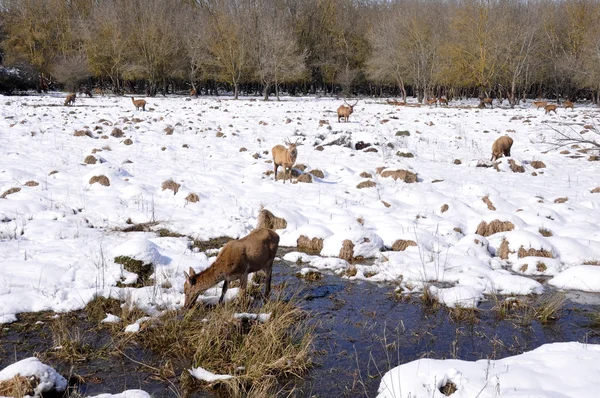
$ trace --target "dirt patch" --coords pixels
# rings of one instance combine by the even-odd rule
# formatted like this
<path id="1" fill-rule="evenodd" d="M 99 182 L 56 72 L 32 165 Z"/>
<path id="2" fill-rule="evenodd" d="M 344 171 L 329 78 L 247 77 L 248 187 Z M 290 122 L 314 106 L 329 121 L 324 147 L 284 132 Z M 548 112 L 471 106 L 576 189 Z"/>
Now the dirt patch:
<path id="1" fill-rule="evenodd" d="M 373 147 L 370 147 L 366 149 L 362 152 L 369 153 L 377 153 L 378 151 L 377 149 Z"/>
<path id="2" fill-rule="evenodd" d="M 396 154 L 396 156 L 407 158 L 414 158 L 414 154 L 409 152 L 404 152 L 398 151 Z"/>
<path id="3" fill-rule="evenodd" d="M 497 220 L 493 220 L 489 224 L 483 221 L 477 226 L 476 234 L 486 237 L 490 236 L 496 233 L 512 231 L 514 228 L 514 224 L 510 222 L 505 222 Z"/>
<path id="4" fill-rule="evenodd" d="M 353 251 L 355 244 L 350 240 L 347 239 L 342 242 L 342 247 L 340 250 L 339 254 L 339 258 L 347 261 L 351 263 L 354 258 L 354 254 Z"/>
<path id="5" fill-rule="evenodd" d="M 13 187 L 4 192 L 0 197 L 1 198 L 5 199 L 7 196 L 21 191 L 21 188 L 17 187 Z"/>
<path id="6" fill-rule="evenodd" d="M 110 181 L 107 176 L 101 175 L 99 176 L 94 176 L 89 180 L 89 184 L 91 185 L 97 183 L 104 186 L 110 186 Z"/>
<path id="7" fill-rule="evenodd" d="M 400 136 L 405 137 L 410 136 L 410 132 L 405 130 L 403 131 L 397 131 L 395 134 L 396 137 Z"/>
<path id="8" fill-rule="evenodd" d="M 263 208 L 259 213 L 258 218 L 257 228 L 266 228 L 274 230 L 281 229 L 285 229 L 287 226 L 287 222 L 285 219 L 274 216 L 271 212 Z"/>
<path id="9" fill-rule="evenodd" d="M 177 195 L 178 190 L 182 186 L 171 179 L 168 180 L 164 181 L 162 184 L 162 189 L 163 191 L 169 189 L 173 191 L 175 196 L 176 193 Z"/>
<path id="10" fill-rule="evenodd" d="M 165 128 L 164 131 L 166 134 L 167 135 L 173 135 L 174 132 L 174 128 L 170 126 L 169 126 Z"/>
<path id="11" fill-rule="evenodd" d="M 488 196 L 486 196 L 482 198 L 482 201 L 486 204 L 488 209 L 494 211 L 496 211 L 496 209 L 492 202 L 491 201 Z"/>
<path id="12" fill-rule="evenodd" d="M 188 202 L 195 203 L 199 202 L 200 198 L 198 197 L 200 196 L 195 193 L 191 193 L 187 195 L 185 199 Z"/>
<path id="13" fill-rule="evenodd" d="M 509 159 L 510 170 L 516 173 L 524 173 L 525 171 L 524 167 L 516 164 L 516 163 L 513 159 Z"/>
<path id="14" fill-rule="evenodd" d="M 540 161 L 532 161 L 530 164 L 533 168 L 538 169 L 542 168 L 546 168 L 546 166 L 544 162 Z"/>
<path id="15" fill-rule="evenodd" d="M 318 254 L 322 251 L 323 247 L 323 238 L 316 238 L 309 239 L 306 235 L 301 235 L 297 240 L 297 247 L 299 251 L 305 252 L 309 254 Z"/>
<path id="16" fill-rule="evenodd" d="M 417 246 L 417 243 L 411 240 L 397 240 L 393 243 L 392 247 L 392 251 L 403 251 L 412 246 Z"/>
<path id="17" fill-rule="evenodd" d="M 381 172 L 381 176 L 385 178 L 390 177 L 396 180 L 400 179 L 406 183 L 413 183 L 417 182 L 417 174 L 406 170 L 398 169 L 400 170 L 385 170 Z"/>
<path id="18" fill-rule="evenodd" d="M 128 146 L 133 144 L 133 141 L 129 138 L 128 138 L 124 140 L 123 143 L 123 144 Z"/>
<path id="19" fill-rule="evenodd" d="M 363 181 L 356 186 L 359 189 L 375 187 L 377 185 L 374 181 L 370 180 L 366 180 L 368 181 Z"/>

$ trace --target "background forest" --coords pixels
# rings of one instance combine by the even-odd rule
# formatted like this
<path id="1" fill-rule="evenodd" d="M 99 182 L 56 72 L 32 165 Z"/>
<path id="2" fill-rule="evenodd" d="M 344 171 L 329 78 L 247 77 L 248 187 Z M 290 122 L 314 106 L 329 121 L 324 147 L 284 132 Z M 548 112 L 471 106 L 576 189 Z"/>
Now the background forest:
<path id="1" fill-rule="evenodd" d="M 430 96 L 507 98 L 513 106 L 521 97 L 600 101 L 600 0 L 392 0 L 388 1 L 360 0 L 5 0 L 0 3 L 0 45 L 1 51 L 0 90 L 6 93 L 31 88 L 77 90 L 81 87 L 110 89 L 113 93 L 139 92 L 151 95 L 184 92 L 193 89 L 199 94 L 217 94 L 219 90 L 231 91 L 236 98 L 241 94 L 261 94 L 267 99 L 270 95 L 320 93 L 342 95 L 361 95 L 416 96 L 420 102 Z"/>

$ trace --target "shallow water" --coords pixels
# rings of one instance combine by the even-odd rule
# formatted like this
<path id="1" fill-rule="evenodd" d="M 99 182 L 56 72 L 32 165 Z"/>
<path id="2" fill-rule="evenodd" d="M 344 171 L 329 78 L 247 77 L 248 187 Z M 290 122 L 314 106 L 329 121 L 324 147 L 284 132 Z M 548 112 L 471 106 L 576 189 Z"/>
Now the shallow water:
<path id="1" fill-rule="evenodd" d="M 284 381 L 286 391 L 297 397 L 313 397 L 375 396 L 383 374 L 393 366 L 423 357 L 472 360 L 503 357 L 520 353 L 550 342 L 573 341 L 600 343 L 600 331 L 589 326 L 589 314 L 600 309 L 597 295 L 571 292 L 560 317 L 545 326 L 536 321 L 524 323 L 517 320 L 498 320 L 491 309 L 494 302 L 483 302 L 475 318 L 455 322 L 445 307 L 434 310 L 425 306 L 419 297 L 397 298 L 393 293 L 393 287 L 360 281 L 349 282 L 334 275 L 323 274 L 319 281 L 307 281 L 294 276 L 300 269 L 294 264 L 281 261 L 275 264 L 273 284 L 285 286 L 286 294 L 295 295 L 300 305 L 311 314 L 312 321 L 317 322 L 315 344 L 314 367 L 305 378 Z M 83 394 L 92 395 L 104 392 L 118 393 L 126 389 L 141 388 L 158 398 L 175 396 L 166 380 L 158 380 L 152 377 L 152 372 L 137 362 L 151 362 L 153 353 L 129 346 L 123 351 L 126 356 L 109 354 L 87 361 L 68 363 L 45 353 L 43 360 L 74 381 L 80 376 L 77 388 Z M 49 324 L 51 313 L 22 315 L 19 322 L 5 326 L 0 333 L 0 368 L 39 352 L 46 353 L 54 344 Z M 81 334 L 81 340 L 95 350 L 106 347 L 111 343 L 108 331 L 103 334 L 86 320 L 86 315 L 80 312 L 69 315 L 69 320 Z M 214 397 L 215 393 L 197 390 L 192 397 Z M 170 380 L 178 384 L 176 376 Z"/>

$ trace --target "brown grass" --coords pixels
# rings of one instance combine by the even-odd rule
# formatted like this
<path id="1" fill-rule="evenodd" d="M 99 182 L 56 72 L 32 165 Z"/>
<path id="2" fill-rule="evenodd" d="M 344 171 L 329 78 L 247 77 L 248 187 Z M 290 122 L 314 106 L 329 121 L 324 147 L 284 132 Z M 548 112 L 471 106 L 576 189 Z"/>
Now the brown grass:
<path id="1" fill-rule="evenodd" d="M 600 266 L 600 261 L 598 260 L 587 260 L 581 264 L 588 265 Z"/>
<path id="2" fill-rule="evenodd" d="M 133 144 L 133 141 L 129 138 L 128 138 L 124 140 L 123 143 L 123 144 L 128 146 Z"/>
<path id="3" fill-rule="evenodd" d="M 495 207 L 489 198 L 490 197 L 486 196 L 482 198 L 482 201 L 486 204 L 488 209 L 494 211 L 497 209 Z"/>
<path id="4" fill-rule="evenodd" d="M 368 173 L 365 171 L 364 171 L 360 173 L 360 177 L 364 178 L 369 179 L 373 177 L 372 174 Z"/>
<path id="5" fill-rule="evenodd" d="M 497 252 L 498 257 L 505 260 L 508 259 L 509 253 L 510 255 L 509 245 L 508 241 L 504 239 L 503 240 Z"/>
<path id="6" fill-rule="evenodd" d="M 452 394 L 458 390 L 457 385 L 450 381 L 447 381 L 446 384 L 440 387 L 439 390 L 443 395 L 448 396 L 452 395 Z"/>
<path id="7" fill-rule="evenodd" d="M 417 243 L 411 240 L 397 240 L 393 243 L 392 247 L 392 251 L 403 251 L 412 246 L 417 246 Z"/>
<path id="8" fill-rule="evenodd" d="M 7 196 L 18 192 L 21 191 L 21 188 L 17 187 L 13 187 L 5 191 L 0 197 L 1 198 L 5 199 Z"/>
<path id="9" fill-rule="evenodd" d="M 324 147 L 320 145 L 316 147 L 315 146 L 315 150 L 319 151 L 323 151 L 324 149 Z"/>
<path id="10" fill-rule="evenodd" d="M 516 164 L 516 163 L 513 159 L 509 159 L 509 162 L 510 168 L 513 172 L 518 173 L 524 173 L 525 171 L 524 167 Z"/>
<path id="11" fill-rule="evenodd" d="M 562 150 L 564 151 L 560 151 L 560 154 L 565 154 L 563 155 L 570 154 L 570 151 L 566 150 Z"/>
<path id="12" fill-rule="evenodd" d="M 349 277 L 353 277 L 357 275 L 357 269 L 355 266 L 351 265 L 350 264 L 347 268 L 340 273 L 340 276 L 345 277 L 343 276 Z"/>
<path id="13" fill-rule="evenodd" d="M 257 228 L 266 228 L 275 230 L 280 229 L 285 229 L 287 226 L 287 222 L 285 219 L 274 216 L 271 212 L 263 208 L 259 213 L 258 218 Z"/>
<path id="14" fill-rule="evenodd" d="M 191 193 L 187 195 L 185 199 L 188 202 L 195 203 L 199 202 L 200 198 L 198 197 L 200 196 L 195 193 Z"/>
<path id="15" fill-rule="evenodd" d="M 89 180 L 89 184 L 91 185 L 97 183 L 104 186 L 110 186 L 110 181 L 107 176 L 101 175 L 99 176 L 94 176 Z"/>
<path id="16" fill-rule="evenodd" d="M 564 202 L 568 201 L 568 197 L 559 197 L 561 198 L 556 198 L 554 201 L 554 203 L 566 203 Z"/>
<path id="17" fill-rule="evenodd" d="M 456 165 L 458 165 L 462 164 L 461 160 L 460 159 L 456 159 L 452 162 Z"/>
<path id="18" fill-rule="evenodd" d="M 600 186 L 597 187 L 590 191 L 592 193 L 600 193 Z"/>
<path id="19" fill-rule="evenodd" d="M 342 247 L 340 250 L 339 254 L 339 258 L 347 261 L 351 263 L 354 258 L 354 254 L 353 252 L 354 246 L 355 246 L 351 240 L 345 239 L 342 243 Z"/>
<path id="20" fill-rule="evenodd" d="M 303 172 L 309 167 L 303 164 L 299 163 L 300 164 L 295 164 L 293 167 Z"/>
<path id="21" fill-rule="evenodd" d="M 182 186 L 171 179 L 168 180 L 164 181 L 162 184 L 162 190 L 170 189 L 171 190 L 174 192 L 174 195 L 177 194 L 178 190 Z"/>
<path id="22" fill-rule="evenodd" d="M 518 258 L 533 256 L 537 257 L 554 258 L 552 254 L 552 253 L 542 249 L 540 250 L 529 248 L 527 251 L 522 245 L 517 252 Z"/>
<path id="23" fill-rule="evenodd" d="M 367 153 L 371 152 L 373 153 L 377 153 L 378 151 L 377 149 L 373 147 L 371 147 L 364 149 L 363 152 Z"/>
<path id="24" fill-rule="evenodd" d="M 600 156 L 596 155 L 593 155 L 589 156 L 587 160 L 590 161 L 598 161 L 600 160 Z"/>
<path id="25" fill-rule="evenodd" d="M 166 134 L 167 135 L 173 135 L 174 132 L 174 128 L 170 126 L 169 126 L 165 128 L 164 131 Z"/>
<path id="26" fill-rule="evenodd" d="M 243 147 L 242 146 L 239 150 L 239 152 L 246 152 L 247 150 L 247 148 Z"/>
<path id="27" fill-rule="evenodd" d="M 297 181 L 303 183 L 312 183 L 312 175 L 308 173 L 304 173 L 297 178 Z"/>
<path id="28" fill-rule="evenodd" d="M 540 261 L 538 261 L 536 265 L 536 270 L 539 272 L 545 272 L 547 269 L 547 267 L 545 263 Z"/>
<path id="29" fill-rule="evenodd" d="M 321 170 L 317 169 L 312 169 L 314 170 L 310 170 L 309 173 L 316 177 L 323 179 L 324 178 L 324 174 Z"/>
<path id="30" fill-rule="evenodd" d="M 514 230 L 514 225 L 510 222 L 503 222 L 498 220 L 494 220 L 488 224 L 483 221 L 479 224 L 477 228 L 476 233 L 477 234 L 487 237 L 500 232 L 506 232 Z"/>
<path id="31" fill-rule="evenodd" d="M 546 165 L 541 161 L 532 161 L 530 164 L 533 168 L 538 169 L 542 168 L 546 168 Z"/>
<path id="32" fill-rule="evenodd" d="M 219 130 L 216 134 L 216 137 L 219 138 L 224 137 L 224 133 L 220 131 Z"/>
<path id="33" fill-rule="evenodd" d="M 409 171 L 399 169 L 401 170 L 386 170 L 381 172 L 381 176 L 385 178 L 391 177 L 395 180 L 399 179 L 407 183 L 413 183 L 417 182 L 417 174 Z"/>
<path id="34" fill-rule="evenodd" d="M 308 270 L 306 273 L 298 272 L 297 271 L 296 276 L 299 278 L 309 281 L 316 281 L 322 279 L 323 275 L 319 272 L 315 270 Z"/>
<path id="35" fill-rule="evenodd" d="M 110 135 L 116 138 L 120 138 L 124 136 L 124 134 L 122 130 L 118 128 L 115 127 L 112 131 Z"/>
<path id="36" fill-rule="evenodd" d="M 407 158 L 414 158 L 414 154 L 409 152 L 404 152 L 398 151 L 396 154 L 396 156 Z"/>
<path id="37" fill-rule="evenodd" d="M 375 187 L 377 185 L 374 181 L 370 180 L 366 180 L 359 183 L 356 187 L 359 189 Z"/>
<path id="38" fill-rule="evenodd" d="M 85 306 L 84 310 L 88 318 L 91 322 L 98 323 L 105 318 L 108 313 L 118 316 L 121 312 L 121 303 L 119 300 L 111 298 L 106 298 L 102 296 L 96 296 Z"/>
<path id="39" fill-rule="evenodd" d="M 84 160 L 84 163 L 87 164 L 96 164 L 97 162 L 97 161 L 96 157 L 92 155 L 88 155 Z"/>
<path id="40" fill-rule="evenodd" d="M 27 396 L 34 396 L 34 390 L 39 383 L 38 379 L 34 377 L 25 377 L 18 374 L 9 380 L 0 381 L 0 396 L 12 397 L 19 398 Z"/>
<path id="41" fill-rule="evenodd" d="M 546 237 L 550 237 L 553 236 L 553 233 L 549 230 L 545 228 L 539 228 L 539 232 L 542 236 Z"/>
<path id="42" fill-rule="evenodd" d="M 87 130 L 77 130 L 74 132 L 74 136 L 79 137 L 83 136 L 87 136 L 91 138 L 95 138 L 94 137 L 91 131 Z"/>
<path id="43" fill-rule="evenodd" d="M 387 202 L 382 200 L 383 201 L 381 201 L 383 205 L 387 208 L 391 207 L 391 204 Z"/>
<path id="44" fill-rule="evenodd" d="M 309 239 L 306 235 L 301 235 L 297 240 L 297 246 L 298 250 L 305 252 L 309 254 L 319 254 L 323 248 L 323 238 L 316 238 Z"/>
<path id="45" fill-rule="evenodd" d="M 444 204 L 444 206 L 443 204 L 440 210 L 441 210 L 441 213 L 443 213 L 449 210 L 449 206 L 448 204 Z"/>
<path id="46" fill-rule="evenodd" d="M 35 181 L 31 180 L 29 181 L 28 181 L 23 185 L 30 187 L 39 186 L 39 183 Z"/>
<path id="47" fill-rule="evenodd" d="M 59 172 L 56 170 L 52 170 L 54 171 L 49 172 L 48 176 L 49 174 L 49 176 L 55 174 Z"/>

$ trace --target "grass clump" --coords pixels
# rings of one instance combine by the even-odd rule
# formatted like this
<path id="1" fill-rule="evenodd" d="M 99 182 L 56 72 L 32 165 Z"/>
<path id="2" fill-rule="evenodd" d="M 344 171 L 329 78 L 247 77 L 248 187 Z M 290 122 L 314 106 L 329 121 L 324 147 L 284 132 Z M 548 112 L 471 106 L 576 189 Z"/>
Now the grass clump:
<path id="1" fill-rule="evenodd" d="M 178 190 L 182 186 L 171 179 L 168 180 L 164 181 L 162 184 L 162 189 L 163 191 L 169 189 L 173 191 L 175 196 L 176 193 L 177 195 Z"/>
<path id="2" fill-rule="evenodd" d="M 392 250 L 395 251 L 403 251 L 412 246 L 417 246 L 417 243 L 411 240 L 402 240 L 400 239 L 395 241 L 392 245 Z"/>
<path id="3" fill-rule="evenodd" d="M 219 249 L 234 238 L 227 236 L 221 236 L 223 237 L 218 237 L 206 240 L 193 239 L 190 245 L 190 249 L 197 250 L 203 252 L 209 250 Z"/>
<path id="4" fill-rule="evenodd" d="M 297 182 L 308 183 L 312 183 L 312 175 L 308 173 L 303 173 L 305 174 L 301 174 L 297 179 Z"/>
<path id="5" fill-rule="evenodd" d="M 119 300 L 112 298 L 106 298 L 102 296 L 97 295 L 85 306 L 84 310 L 89 320 L 95 323 L 98 323 L 105 318 L 108 313 L 115 315 L 121 313 L 121 303 Z"/>
<path id="6" fill-rule="evenodd" d="M 537 257 L 554 258 L 551 252 L 541 249 L 540 250 L 532 248 L 526 249 L 522 246 L 518 249 L 518 250 L 517 254 L 519 259 L 520 258 L 532 256 Z"/>
<path id="7" fill-rule="evenodd" d="M 449 208 L 448 204 L 444 204 L 444 206 L 443 204 L 440 210 L 442 214 L 443 213 L 449 210 Z"/>
<path id="8" fill-rule="evenodd" d="M 97 159 L 96 157 L 92 155 L 88 155 L 84 160 L 84 163 L 87 164 L 95 164 L 97 163 Z"/>
<path id="9" fill-rule="evenodd" d="M 145 284 L 149 279 L 150 275 L 154 272 L 154 267 L 152 263 L 147 263 L 147 264 L 140 260 L 135 259 L 129 256 L 118 256 L 114 258 L 114 262 L 122 265 L 125 270 L 134 273 L 138 275 L 138 280 L 141 284 Z"/>
<path id="10" fill-rule="evenodd" d="M 410 132 L 406 130 L 402 131 L 397 131 L 395 134 L 395 136 L 402 136 L 402 137 L 406 136 L 410 136 Z"/>
<path id="11" fill-rule="evenodd" d="M 513 159 L 509 159 L 510 170 L 516 173 L 524 173 L 525 171 L 524 167 L 520 165 L 517 164 Z"/>
<path id="12" fill-rule="evenodd" d="M 364 178 L 369 179 L 373 177 L 372 174 L 369 173 L 365 171 L 364 171 L 360 173 L 360 177 Z"/>
<path id="13" fill-rule="evenodd" d="M 323 248 L 323 238 L 316 238 L 309 239 L 306 235 L 301 235 L 297 240 L 297 246 L 298 250 L 302 251 L 309 254 L 319 254 Z"/>
<path id="14" fill-rule="evenodd" d="M 34 377 L 25 377 L 18 374 L 11 379 L 0 381 L 0 396 L 13 397 L 17 397 L 34 396 L 34 390 L 40 382 Z"/>
<path id="15" fill-rule="evenodd" d="M 533 168 L 538 169 L 542 168 L 546 168 L 546 166 L 544 162 L 540 161 L 532 161 L 530 164 Z"/>
<path id="16" fill-rule="evenodd" d="M 274 216 L 271 212 L 263 208 L 259 213 L 258 218 L 257 228 L 266 228 L 275 230 L 278 229 L 285 229 L 287 226 L 287 222 L 285 219 Z"/>
<path id="17" fill-rule="evenodd" d="M 13 187 L 4 192 L 0 197 L 1 198 L 5 199 L 7 196 L 21 191 L 21 188 L 17 187 Z"/>
<path id="18" fill-rule="evenodd" d="M 198 194 L 194 193 L 191 193 L 187 195 L 185 199 L 186 201 L 191 203 L 195 203 L 199 202 L 200 198 Z"/>
<path id="19" fill-rule="evenodd" d="M 550 237 L 553 236 L 553 232 L 545 228 L 539 228 L 539 232 L 542 236 L 546 237 Z"/>
<path id="20" fill-rule="evenodd" d="M 559 197 L 554 200 L 554 203 L 566 203 L 564 202 L 568 201 L 568 197 Z"/>
<path id="21" fill-rule="evenodd" d="M 406 183 L 413 183 L 417 182 L 417 174 L 406 170 L 398 169 L 400 170 L 385 170 L 381 172 L 381 176 L 385 178 L 390 177 L 396 180 L 400 179 Z"/>
<path id="22" fill-rule="evenodd" d="M 316 177 L 323 179 L 324 178 L 324 174 L 321 170 L 317 169 L 313 169 L 309 171 L 309 173 Z"/>
<path id="23" fill-rule="evenodd" d="M 106 186 L 110 186 L 110 181 L 107 176 L 101 175 L 99 176 L 94 176 L 89 180 L 89 184 L 92 185 L 96 183 L 98 183 L 101 185 Z"/>
<path id="24" fill-rule="evenodd" d="M 497 209 L 495 207 L 489 198 L 490 197 L 486 196 L 482 198 L 482 201 L 486 204 L 488 209 L 494 211 Z"/>
<path id="25" fill-rule="evenodd" d="M 369 188 L 374 187 L 377 185 L 374 181 L 370 180 L 366 180 L 359 183 L 356 187 L 359 189 Z"/>
<path id="26" fill-rule="evenodd" d="M 497 220 L 493 220 L 493 221 L 487 224 L 484 220 L 479 224 L 477 229 L 476 234 L 486 237 L 494 234 L 500 232 L 506 232 L 514 230 L 514 224 L 510 222 L 505 222 Z"/>

